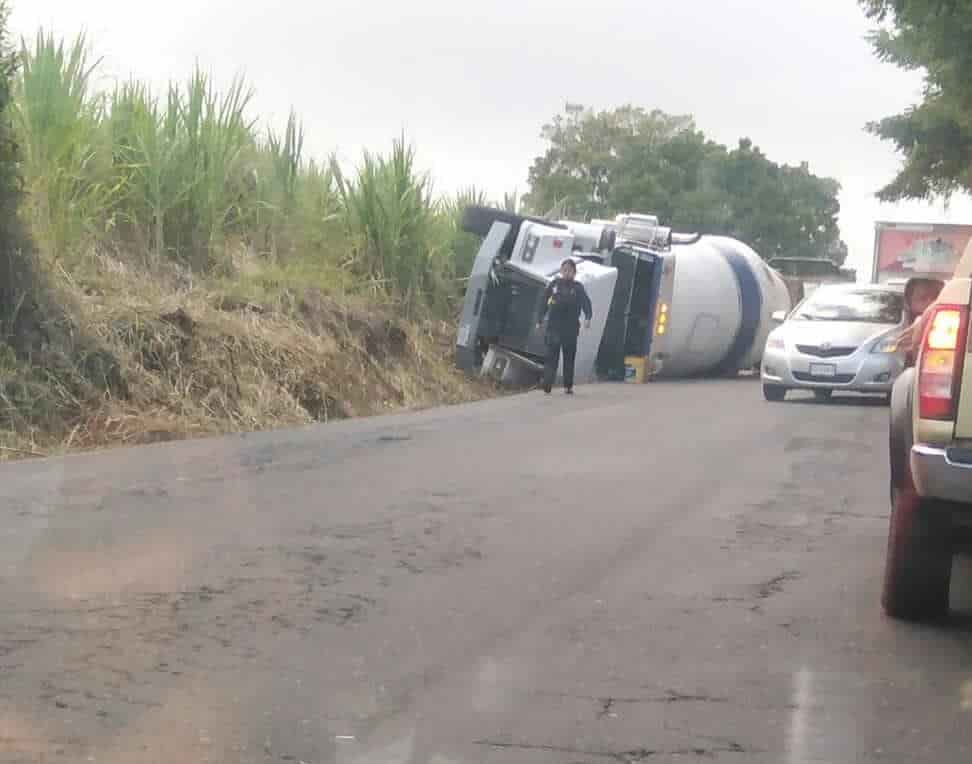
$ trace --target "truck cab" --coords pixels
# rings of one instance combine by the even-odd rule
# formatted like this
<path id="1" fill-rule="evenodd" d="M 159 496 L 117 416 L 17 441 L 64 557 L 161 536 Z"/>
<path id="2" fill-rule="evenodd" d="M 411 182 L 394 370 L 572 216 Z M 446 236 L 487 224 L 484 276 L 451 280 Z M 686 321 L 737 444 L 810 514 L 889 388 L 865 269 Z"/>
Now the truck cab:
<path id="1" fill-rule="evenodd" d="M 936 300 L 924 311 L 914 345 L 914 364 L 899 377 L 892 394 L 889 444 L 891 513 L 883 595 L 884 610 L 892 617 L 914 620 L 934 619 L 947 613 L 956 530 L 972 526 L 972 364 L 969 327 L 972 298 L 972 244 L 968 245 L 952 277 L 942 288 Z"/>

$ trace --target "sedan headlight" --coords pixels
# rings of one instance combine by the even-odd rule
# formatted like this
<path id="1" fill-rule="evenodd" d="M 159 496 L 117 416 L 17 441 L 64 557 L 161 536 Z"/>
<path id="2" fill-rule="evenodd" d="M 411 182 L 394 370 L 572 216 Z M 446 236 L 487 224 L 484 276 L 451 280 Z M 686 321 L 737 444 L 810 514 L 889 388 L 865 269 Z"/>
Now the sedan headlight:
<path id="1" fill-rule="evenodd" d="M 881 337 L 872 347 L 871 353 L 886 354 L 890 354 L 895 353 L 898 349 L 898 336 Z"/>
<path id="2" fill-rule="evenodd" d="M 775 350 L 785 350 L 785 343 L 782 336 L 776 335 L 770 335 L 767 341 L 767 348 Z"/>

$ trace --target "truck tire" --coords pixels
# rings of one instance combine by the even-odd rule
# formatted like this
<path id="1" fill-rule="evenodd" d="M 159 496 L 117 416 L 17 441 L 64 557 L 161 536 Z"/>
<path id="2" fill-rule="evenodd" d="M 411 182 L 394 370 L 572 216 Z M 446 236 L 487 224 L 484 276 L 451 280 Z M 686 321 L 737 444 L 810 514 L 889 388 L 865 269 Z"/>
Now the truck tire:
<path id="1" fill-rule="evenodd" d="M 882 601 L 885 612 L 892 618 L 914 621 L 926 621 L 941 618 L 948 613 L 952 558 L 951 519 L 947 507 L 940 502 L 919 497 L 914 490 L 892 485 L 892 504 Z"/>
<path id="2" fill-rule="evenodd" d="M 763 384 L 763 393 L 765 400 L 773 402 L 779 402 L 785 400 L 787 390 L 784 386 L 769 384 Z"/>
<path id="3" fill-rule="evenodd" d="M 493 223 L 498 221 L 509 224 L 517 231 L 525 217 L 498 209 L 480 206 L 468 206 L 462 213 L 461 226 L 464 231 L 483 237 L 487 236 Z"/>
<path id="4" fill-rule="evenodd" d="M 882 604 L 890 617 L 914 620 L 939 617 L 947 612 L 952 558 L 951 523 L 947 508 L 942 503 L 920 498 L 915 490 L 910 467 L 910 455 L 913 443 L 912 417 L 914 370 L 909 368 L 900 376 L 892 390 L 889 417 L 889 452 L 891 513 Z"/>
<path id="5" fill-rule="evenodd" d="M 889 427 L 889 460 L 892 495 L 895 489 L 914 491 L 910 468 L 910 455 L 913 443 L 913 425 L 912 418 L 914 369 L 909 369 L 901 375 L 894 385 L 890 398 Z"/>
<path id="6" fill-rule="evenodd" d="M 520 215 L 499 209 L 481 206 L 472 205 L 464 209 L 461 220 L 461 229 L 467 232 L 482 237 L 487 236 L 494 222 L 502 222 L 510 225 L 511 229 L 500 248 L 500 254 L 506 257 L 511 257 L 522 224 L 527 221 L 539 223 L 549 227 L 567 230 L 567 226 L 553 221 L 548 221 L 537 217 Z"/>

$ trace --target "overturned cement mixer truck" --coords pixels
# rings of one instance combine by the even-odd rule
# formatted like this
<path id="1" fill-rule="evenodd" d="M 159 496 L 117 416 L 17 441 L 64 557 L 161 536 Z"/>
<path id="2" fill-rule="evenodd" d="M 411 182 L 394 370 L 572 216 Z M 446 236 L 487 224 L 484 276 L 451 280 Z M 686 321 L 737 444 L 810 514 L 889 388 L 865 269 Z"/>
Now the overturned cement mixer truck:
<path id="1" fill-rule="evenodd" d="M 476 206 L 465 209 L 462 228 L 483 238 L 467 286 L 457 339 L 456 365 L 470 374 L 492 376 L 504 385 L 535 385 L 542 370 L 545 349 L 543 330 L 536 327 L 545 289 L 568 256 L 577 264 L 577 279 L 585 285 L 594 307 L 594 322 L 579 336 L 576 366 L 577 381 L 621 380 L 634 373 L 643 379 L 730 375 L 759 366 L 768 334 L 775 325 L 772 314 L 791 309 L 791 295 L 783 278 L 746 245 L 728 237 L 676 234 L 651 215 L 627 214 L 610 221 L 597 220 L 587 223 L 552 221 Z"/>

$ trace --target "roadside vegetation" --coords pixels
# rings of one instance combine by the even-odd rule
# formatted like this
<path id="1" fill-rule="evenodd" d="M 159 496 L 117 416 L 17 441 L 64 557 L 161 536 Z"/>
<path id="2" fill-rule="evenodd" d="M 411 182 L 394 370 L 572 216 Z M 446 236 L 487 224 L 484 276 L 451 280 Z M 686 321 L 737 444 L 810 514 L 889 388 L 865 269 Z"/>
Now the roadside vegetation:
<path id="1" fill-rule="evenodd" d="M 0 298 L 0 457 L 65 449 L 162 440 L 216 432 L 298 424 L 476 398 L 488 392 L 452 370 L 453 329 L 450 320 L 478 242 L 458 229 L 459 213 L 466 203 L 487 201 L 475 188 L 449 198 L 435 197 L 431 179 L 418 168 L 414 151 L 402 137 L 384 154 L 366 154 L 351 171 L 305 157 L 303 129 L 295 114 L 280 131 L 262 128 L 251 113 L 252 91 L 243 79 L 221 92 L 202 71 L 158 96 L 136 79 L 99 89 L 98 66 L 83 36 L 67 42 L 40 31 L 35 39 L 4 47 L 2 168 L 3 230 L 27 229 L 4 237 L 4 276 Z"/>
<path id="2" fill-rule="evenodd" d="M 325 421 L 395 409 L 470 400 L 493 392 L 453 370 L 454 317 L 479 241 L 458 229 L 462 211 L 468 204 L 491 204 L 513 211 L 609 215 L 625 210 L 657 211 L 667 220 L 713 232 L 742 235 L 843 258 L 836 222 L 837 183 L 769 162 L 746 140 L 733 153 L 706 140 L 690 120 L 626 107 L 602 115 L 573 107 L 544 131 L 550 149 L 533 164 L 530 194 L 491 200 L 475 186 L 441 196 L 404 135 L 382 152 L 363 154 L 353 167 L 306 155 L 303 123 L 295 112 L 284 125 L 266 126 L 253 111 L 253 91 L 243 78 L 222 89 L 202 70 L 158 93 L 138 79 L 108 84 L 84 35 L 67 41 L 41 31 L 30 39 L 0 43 L 0 458 Z M 745 205 L 751 221 L 767 219 L 760 229 L 734 228 Z M 6 35 L 6 0 L 0 0 L 0 35 Z M 754 213 L 770 198 L 777 205 L 769 216 Z M 735 193 L 746 197 L 737 210 L 727 208 Z"/>

